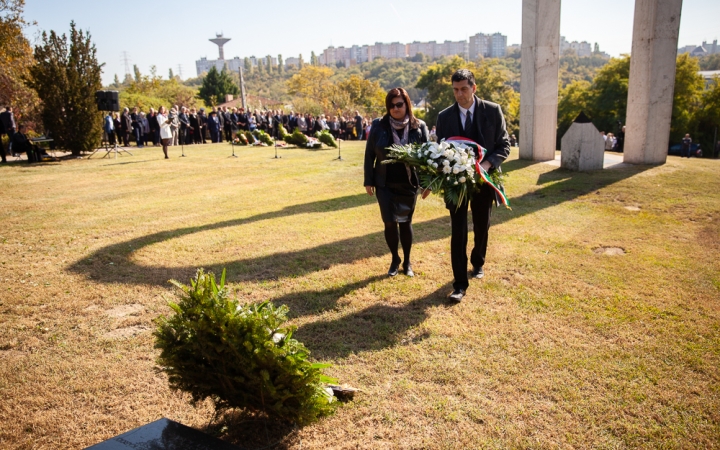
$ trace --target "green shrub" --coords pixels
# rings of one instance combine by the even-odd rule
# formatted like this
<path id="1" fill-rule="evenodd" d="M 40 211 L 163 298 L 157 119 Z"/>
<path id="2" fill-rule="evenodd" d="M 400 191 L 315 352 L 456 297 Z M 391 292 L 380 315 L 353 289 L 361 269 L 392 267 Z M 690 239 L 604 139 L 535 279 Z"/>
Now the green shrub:
<path id="1" fill-rule="evenodd" d="M 281 123 L 278 127 L 278 135 L 280 140 L 287 142 L 287 140 L 286 140 L 290 135 L 282 124 Z"/>
<path id="2" fill-rule="evenodd" d="M 241 132 L 245 135 L 246 140 L 247 140 L 249 145 L 255 145 L 257 141 L 256 137 L 255 137 L 251 131 L 247 130 Z"/>
<path id="3" fill-rule="evenodd" d="M 262 130 L 256 129 L 253 133 L 256 138 L 261 142 L 269 146 L 273 146 L 274 142 L 271 136 L 264 131 Z"/>
<path id="4" fill-rule="evenodd" d="M 295 327 L 283 327 L 288 309 L 285 305 L 277 308 L 268 302 L 243 306 L 230 297 L 224 285 L 225 270 L 218 286 L 213 275 L 200 269 L 188 287 L 172 280 L 180 290 L 180 300 L 177 304 L 169 303 L 175 314 L 170 317 L 161 316 L 156 320 L 155 347 L 162 350 L 157 362 L 168 376 L 171 388 L 191 393 L 193 404 L 210 397 L 218 411 L 235 408 L 264 413 L 270 418 L 288 420 L 304 425 L 334 411 L 333 396 L 324 389 L 322 383 L 336 382 L 320 372 L 327 364 L 313 364 L 308 361 L 309 352 L 304 345 L 291 337 Z"/>
<path id="5" fill-rule="evenodd" d="M 292 135 L 288 136 L 285 140 L 286 143 L 302 148 L 306 148 L 308 140 L 307 136 L 304 135 L 300 130 L 296 128 Z"/>
<path id="6" fill-rule="evenodd" d="M 234 145 L 240 145 L 244 146 L 248 145 L 248 141 L 246 137 L 242 132 L 238 132 L 236 135 L 236 139 L 232 141 Z"/>
<path id="7" fill-rule="evenodd" d="M 337 148 L 338 146 L 337 142 L 330 132 L 327 130 L 322 130 L 324 131 L 319 131 L 315 133 L 315 137 L 322 143 L 330 147 Z"/>

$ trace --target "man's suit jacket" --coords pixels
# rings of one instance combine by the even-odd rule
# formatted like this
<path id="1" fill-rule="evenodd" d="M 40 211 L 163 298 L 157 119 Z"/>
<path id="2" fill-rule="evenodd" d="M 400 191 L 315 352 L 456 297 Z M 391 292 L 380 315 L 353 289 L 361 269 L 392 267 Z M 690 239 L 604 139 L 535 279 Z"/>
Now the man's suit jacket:
<path id="1" fill-rule="evenodd" d="M 125 113 L 124 112 L 121 116 L 121 128 L 123 132 L 129 132 L 132 128 L 132 120 L 129 114 Z"/>
<path id="2" fill-rule="evenodd" d="M 5 111 L 0 114 L 0 120 L 3 126 L 3 134 L 7 134 L 10 131 L 16 131 L 16 125 L 13 112 Z"/>
<path id="3" fill-rule="evenodd" d="M 510 145 L 504 117 L 501 108 L 498 104 L 482 100 L 475 96 L 475 108 L 473 121 L 479 138 L 479 144 L 486 149 L 487 153 L 483 161 L 489 161 L 493 169 L 497 169 L 510 154 Z M 459 106 L 457 102 L 439 113 L 437 121 L 436 130 L 438 141 L 461 135 L 462 129 Z"/>

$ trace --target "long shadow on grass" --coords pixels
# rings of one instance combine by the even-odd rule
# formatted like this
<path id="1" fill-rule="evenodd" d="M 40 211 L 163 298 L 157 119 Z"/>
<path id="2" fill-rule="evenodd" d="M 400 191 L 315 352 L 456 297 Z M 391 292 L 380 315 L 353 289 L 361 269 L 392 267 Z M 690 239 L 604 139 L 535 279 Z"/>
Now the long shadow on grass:
<path id="1" fill-rule="evenodd" d="M 147 246 L 195 233 L 248 224 L 259 221 L 305 213 L 337 211 L 367 204 L 376 201 L 365 193 L 291 206 L 282 209 L 244 218 L 160 232 L 111 245 L 98 250 L 89 256 L 70 265 L 69 270 L 99 282 L 154 285 L 166 285 L 168 279 L 186 280 L 194 275 L 196 268 L 200 266 L 219 274 L 226 267 L 229 281 L 258 281 L 303 275 L 317 271 L 325 270 L 335 265 L 352 263 L 364 259 L 388 254 L 381 231 L 362 236 L 344 239 L 303 250 L 279 252 L 261 257 L 234 260 L 219 265 L 195 265 L 183 267 L 140 266 L 130 260 L 132 253 Z M 536 190 L 511 199 L 513 210 L 497 209 L 492 222 L 495 227 L 509 220 L 569 201 L 637 174 L 650 167 L 629 166 L 623 168 L 587 173 L 577 173 L 558 168 L 541 175 L 538 181 L 540 187 Z M 449 217 L 444 215 L 435 219 L 415 224 L 415 242 L 425 242 L 445 238 L 450 235 Z M 527 161 L 509 161 L 505 170 L 512 176 L 512 172 L 533 164 Z M 278 249 L 282 249 L 284 243 L 278 242 Z"/>
<path id="2" fill-rule="evenodd" d="M 313 357 L 320 360 L 342 358 L 357 352 L 379 350 L 395 345 L 404 337 L 414 343 L 429 337 L 425 332 L 411 336 L 406 336 L 407 331 L 425 321 L 431 307 L 440 305 L 453 306 L 454 304 L 448 302 L 446 296 L 451 290 L 452 283 L 449 282 L 430 294 L 401 305 L 377 304 L 334 320 L 313 322 L 299 327 L 294 335 L 312 351 Z"/>

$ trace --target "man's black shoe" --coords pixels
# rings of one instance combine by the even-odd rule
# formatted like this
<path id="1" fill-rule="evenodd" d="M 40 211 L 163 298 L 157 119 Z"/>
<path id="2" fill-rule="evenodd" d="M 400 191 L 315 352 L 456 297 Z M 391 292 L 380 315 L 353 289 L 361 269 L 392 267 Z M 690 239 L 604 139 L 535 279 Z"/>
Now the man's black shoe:
<path id="1" fill-rule="evenodd" d="M 461 289 L 455 289 L 449 296 L 448 298 L 453 301 L 457 302 L 461 301 L 465 294 L 465 290 Z"/>
<path id="2" fill-rule="evenodd" d="M 409 265 L 403 265 L 403 270 L 406 276 L 410 277 L 414 277 L 414 272 L 411 266 Z"/>
<path id="3" fill-rule="evenodd" d="M 484 272 L 482 267 L 473 267 L 473 269 L 471 273 L 472 277 L 473 278 L 480 279 L 484 277 Z"/>
<path id="4" fill-rule="evenodd" d="M 393 260 L 390 267 L 388 271 L 388 276 L 393 277 L 397 275 L 399 271 L 399 267 L 401 262 L 401 260 L 397 259 L 399 260 Z"/>

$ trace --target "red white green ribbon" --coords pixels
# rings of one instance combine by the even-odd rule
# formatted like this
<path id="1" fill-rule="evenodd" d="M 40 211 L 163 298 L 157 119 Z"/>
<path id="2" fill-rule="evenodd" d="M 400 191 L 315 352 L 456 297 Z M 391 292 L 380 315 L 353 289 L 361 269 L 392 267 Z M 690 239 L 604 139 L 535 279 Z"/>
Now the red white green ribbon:
<path id="1" fill-rule="evenodd" d="M 475 148 L 478 154 L 475 164 L 475 170 L 481 179 L 495 190 L 497 197 L 504 206 L 510 209 L 509 201 L 504 191 L 503 187 L 495 184 L 485 169 L 480 164 L 486 155 L 487 150 L 472 140 L 465 137 L 455 136 L 445 140 L 445 142 L 452 143 L 457 142 Z"/>

